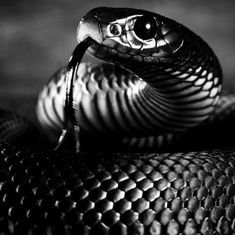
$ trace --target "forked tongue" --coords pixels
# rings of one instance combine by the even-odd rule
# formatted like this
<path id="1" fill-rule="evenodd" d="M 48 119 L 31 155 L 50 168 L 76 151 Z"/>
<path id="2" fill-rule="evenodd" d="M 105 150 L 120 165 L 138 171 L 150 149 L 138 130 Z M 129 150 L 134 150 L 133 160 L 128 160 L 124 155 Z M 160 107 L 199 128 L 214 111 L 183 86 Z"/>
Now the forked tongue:
<path id="1" fill-rule="evenodd" d="M 63 129 L 58 141 L 58 143 L 55 149 L 56 150 L 60 149 L 65 140 L 65 139 L 70 133 L 74 136 L 71 137 L 75 140 L 76 152 L 80 152 L 80 139 L 79 141 L 80 130 L 79 123 L 77 123 L 75 115 L 75 109 L 73 99 L 73 92 L 76 75 L 81 61 L 88 47 L 92 45 L 94 41 L 91 37 L 88 37 L 82 41 L 77 45 L 72 54 L 69 61 L 67 66 L 66 83 L 66 93 L 64 111 L 64 118 Z"/>

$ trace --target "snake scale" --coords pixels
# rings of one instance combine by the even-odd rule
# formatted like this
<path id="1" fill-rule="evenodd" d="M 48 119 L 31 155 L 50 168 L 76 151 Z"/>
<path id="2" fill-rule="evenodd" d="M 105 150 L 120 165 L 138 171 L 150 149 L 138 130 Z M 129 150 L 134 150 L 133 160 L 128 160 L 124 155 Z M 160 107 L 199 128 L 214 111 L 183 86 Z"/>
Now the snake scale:
<path id="1" fill-rule="evenodd" d="M 175 235 L 179 234 L 190 235 L 198 234 L 207 235 L 221 234 L 226 235 L 235 234 L 235 155 L 233 149 L 201 150 L 205 148 L 231 146 L 234 141 L 225 133 L 233 127 L 235 100 L 233 95 L 221 95 L 222 72 L 218 59 L 205 41 L 184 26 L 161 15 L 142 10 L 110 8 L 96 8 L 87 13 L 79 23 L 77 34 L 79 43 L 70 59 L 69 66 L 58 71 L 40 93 L 37 106 L 38 119 L 52 140 L 59 137 L 62 130 L 66 133 L 62 146 L 71 147 L 73 139 L 79 142 L 80 153 L 73 153 L 66 151 L 45 151 L 19 147 L 19 141 L 14 145 L 7 145 L 6 133 L 13 133 L 6 120 L 11 120 L 10 116 L 1 121 L 3 128 L 1 132 L 3 142 L 0 146 L 0 234 L 102 234 Z M 101 64 L 79 63 L 86 50 L 92 55 L 107 62 Z M 22 130 L 27 129 L 26 121 L 12 116 L 25 126 Z M 188 148 L 193 151 L 184 151 Z"/>

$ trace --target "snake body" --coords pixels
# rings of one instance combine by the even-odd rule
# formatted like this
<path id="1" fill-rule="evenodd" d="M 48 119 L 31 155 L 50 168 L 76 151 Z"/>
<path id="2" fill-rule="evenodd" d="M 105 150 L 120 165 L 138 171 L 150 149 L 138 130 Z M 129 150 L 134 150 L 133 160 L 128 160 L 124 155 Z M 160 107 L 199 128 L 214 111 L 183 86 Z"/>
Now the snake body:
<path id="1" fill-rule="evenodd" d="M 184 235 L 235 234 L 235 155 L 233 150 L 218 150 L 178 153 L 128 153 L 84 153 L 74 154 L 59 152 L 42 152 L 36 153 L 31 150 L 24 150 L 2 144 L 0 148 L 1 157 L 0 184 L 0 230 L 2 234 L 152 234 Z M 230 117 L 233 121 L 234 96 L 219 97 L 221 93 L 222 71 L 217 58 L 206 42 L 182 25 L 163 16 L 142 10 L 107 8 L 96 8 L 88 13 L 80 22 L 77 35 L 79 43 L 90 37 L 94 41 L 87 50 L 91 54 L 110 63 L 97 64 L 80 64 L 76 72 L 72 101 L 75 114 L 75 120 L 81 131 L 81 147 L 84 136 L 88 152 L 94 151 L 93 147 L 103 143 L 102 151 L 107 149 L 111 151 L 124 149 L 134 151 L 146 150 L 150 151 L 173 150 L 176 144 L 187 143 L 187 138 L 214 125 L 218 126 Z M 39 120 L 46 131 L 55 136 L 61 132 L 66 118 L 64 110 L 67 71 L 65 67 L 54 75 L 39 95 L 37 110 Z M 200 142 L 197 135 L 191 142 Z"/>
<path id="2" fill-rule="evenodd" d="M 81 20 L 78 30 L 78 40 L 82 41 L 89 36 L 95 40 L 95 44 L 88 48 L 88 52 L 101 59 L 114 63 L 116 65 L 104 64 L 95 65 L 89 64 L 83 64 L 78 68 L 75 84 L 73 101 L 76 108 L 76 119 L 81 129 L 90 134 L 103 134 L 123 138 L 122 143 L 128 144 L 137 148 L 161 147 L 160 138 L 170 137 L 177 133 L 183 132 L 201 123 L 211 115 L 218 101 L 221 90 L 222 74 L 221 67 L 214 53 L 204 41 L 183 26 L 162 16 L 143 11 L 112 9 L 113 14 L 109 15 L 109 10 L 101 8 L 91 11 Z M 40 122 L 48 129 L 61 129 L 65 120 L 63 110 L 66 87 L 66 73 L 62 71 L 57 74 L 57 78 L 53 78 L 40 94 L 38 105 L 38 114 Z M 136 31 L 140 34 L 138 27 L 144 27 L 144 22 L 152 25 L 154 32 L 145 40 L 136 35 Z"/>

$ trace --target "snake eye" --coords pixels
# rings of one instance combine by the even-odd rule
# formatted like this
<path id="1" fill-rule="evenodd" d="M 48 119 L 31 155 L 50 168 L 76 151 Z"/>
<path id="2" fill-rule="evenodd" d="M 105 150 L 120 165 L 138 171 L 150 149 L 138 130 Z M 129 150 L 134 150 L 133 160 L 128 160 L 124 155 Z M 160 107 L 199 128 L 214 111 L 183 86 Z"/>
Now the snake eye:
<path id="1" fill-rule="evenodd" d="M 134 29 L 133 29 L 136 35 L 140 38 L 144 40 L 150 39 L 154 37 L 157 33 L 157 23 L 155 18 L 150 16 L 142 16 L 144 17 L 139 17 L 135 22 Z"/>

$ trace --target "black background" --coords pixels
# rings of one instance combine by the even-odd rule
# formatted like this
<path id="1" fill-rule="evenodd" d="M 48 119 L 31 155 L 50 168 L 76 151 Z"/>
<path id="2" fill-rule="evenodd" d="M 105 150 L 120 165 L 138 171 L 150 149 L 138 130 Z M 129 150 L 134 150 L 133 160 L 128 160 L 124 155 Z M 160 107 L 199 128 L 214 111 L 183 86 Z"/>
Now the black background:
<path id="1" fill-rule="evenodd" d="M 34 109 L 37 95 L 50 76 L 60 67 L 66 64 L 76 44 L 76 30 L 78 22 L 86 12 L 95 7 L 101 6 L 124 7 L 142 8 L 148 10 L 170 17 L 190 28 L 205 39 L 211 46 L 220 59 L 224 73 L 224 88 L 232 91 L 235 90 L 234 74 L 235 66 L 235 1 L 209 0 L 160 0 L 134 1 L 130 0 L 102 1 L 98 0 L 86 1 L 74 0 L 70 1 L 66 0 L 42 0 L 38 1 L 34 0 L 0 0 L 0 107 L 4 107 L 19 113 L 31 119 L 35 120 L 35 113 Z M 87 56 L 84 60 L 88 60 Z"/>

